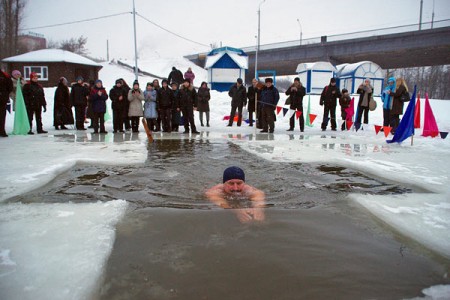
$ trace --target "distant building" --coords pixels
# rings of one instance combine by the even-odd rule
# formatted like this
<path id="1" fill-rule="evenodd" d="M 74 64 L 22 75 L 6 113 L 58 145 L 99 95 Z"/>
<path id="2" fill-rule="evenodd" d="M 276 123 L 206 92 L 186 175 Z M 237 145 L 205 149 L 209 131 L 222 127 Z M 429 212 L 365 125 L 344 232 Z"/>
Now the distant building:
<path id="1" fill-rule="evenodd" d="M 208 82 L 212 90 L 223 91 L 228 91 L 238 78 L 242 78 L 245 83 L 245 75 L 248 68 L 248 55 L 242 50 L 230 47 L 223 47 L 221 48 L 213 49 L 206 57 L 205 68 L 208 72 Z"/>
<path id="2" fill-rule="evenodd" d="M 102 66 L 96 62 L 74 53 L 59 49 L 43 49 L 3 59 L 2 62 L 7 65 L 7 72 L 11 73 L 15 69 L 20 70 L 26 80 L 30 80 L 30 75 L 33 71 L 39 75 L 39 82 L 45 87 L 51 87 L 57 85 L 60 77 L 64 76 L 71 82 L 75 81 L 76 77 L 81 76 L 87 81 L 91 79 L 94 80 L 98 79 L 98 73 Z"/>
<path id="3" fill-rule="evenodd" d="M 46 49 L 47 47 L 47 42 L 44 36 L 44 35 L 39 34 L 31 32 L 30 32 L 26 34 L 19 35 L 18 40 L 18 48 L 20 52 L 18 53 L 24 53 L 37 50 Z"/>

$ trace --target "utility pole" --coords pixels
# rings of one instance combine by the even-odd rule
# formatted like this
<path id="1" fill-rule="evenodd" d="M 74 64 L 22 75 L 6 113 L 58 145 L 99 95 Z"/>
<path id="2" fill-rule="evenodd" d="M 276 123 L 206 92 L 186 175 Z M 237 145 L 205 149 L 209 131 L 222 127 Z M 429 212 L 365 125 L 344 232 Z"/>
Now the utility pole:
<path id="1" fill-rule="evenodd" d="M 260 11 L 261 5 L 266 1 L 264 0 L 259 4 L 258 13 L 258 34 L 257 43 L 257 47 L 255 55 L 255 78 L 259 79 L 258 78 L 257 73 L 258 57 L 258 53 L 260 49 Z"/>
<path id="2" fill-rule="evenodd" d="M 433 0 L 433 7 L 432 16 L 431 25 L 431 29 L 433 29 L 434 21 L 435 12 L 434 14 L 435 3 L 435 0 Z"/>
<path id="3" fill-rule="evenodd" d="M 419 26 L 419 30 L 421 30 L 422 24 L 422 20 L 423 4 L 423 0 L 421 0 L 420 3 L 420 13 Z"/>
<path id="4" fill-rule="evenodd" d="M 109 63 L 109 41 L 107 38 L 107 60 Z"/>
<path id="5" fill-rule="evenodd" d="M 302 27 L 299 19 L 297 19 L 298 25 L 299 23 L 300 31 L 300 42 L 299 42 L 301 46 L 302 44 Z"/>
<path id="6" fill-rule="evenodd" d="M 134 32 L 134 37 L 135 63 L 134 69 L 135 73 L 135 80 L 138 80 L 138 65 L 137 61 L 138 61 L 137 49 L 137 45 L 136 28 L 136 15 L 135 4 L 135 0 L 133 0 L 133 14 Z"/>

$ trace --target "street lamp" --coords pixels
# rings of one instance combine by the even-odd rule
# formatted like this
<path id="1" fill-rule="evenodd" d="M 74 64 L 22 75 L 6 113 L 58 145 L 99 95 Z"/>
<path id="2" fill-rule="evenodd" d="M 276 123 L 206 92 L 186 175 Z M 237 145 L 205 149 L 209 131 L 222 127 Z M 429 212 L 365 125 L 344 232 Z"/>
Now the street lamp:
<path id="1" fill-rule="evenodd" d="M 258 58 L 258 54 L 260 47 L 260 11 L 261 5 L 267 0 L 263 0 L 259 5 L 258 12 L 258 30 L 257 47 L 255 57 L 255 78 L 257 78 L 257 70 Z"/>
<path id="2" fill-rule="evenodd" d="M 133 0 L 133 16 L 134 34 L 134 43 L 135 61 L 135 65 L 134 69 L 135 73 L 135 80 L 138 80 L 138 65 L 137 60 L 138 62 L 137 46 L 136 27 L 136 14 L 135 5 L 135 1 Z"/>
<path id="3" fill-rule="evenodd" d="M 300 29 L 300 45 L 302 45 L 302 27 L 299 19 L 297 17 L 297 21 L 299 25 Z"/>

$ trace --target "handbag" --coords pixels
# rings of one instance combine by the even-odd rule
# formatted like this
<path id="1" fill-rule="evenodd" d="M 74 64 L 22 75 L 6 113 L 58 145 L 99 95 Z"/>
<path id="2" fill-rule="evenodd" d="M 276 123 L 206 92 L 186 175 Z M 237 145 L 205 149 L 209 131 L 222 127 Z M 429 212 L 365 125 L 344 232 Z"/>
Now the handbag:
<path id="1" fill-rule="evenodd" d="M 408 102 L 410 101 L 410 97 L 409 92 L 405 91 L 400 97 L 400 101 L 403 102 Z"/>
<path id="2" fill-rule="evenodd" d="M 374 111 L 377 107 L 377 104 L 373 97 L 371 97 L 369 101 L 369 109 L 370 111 Z"/>

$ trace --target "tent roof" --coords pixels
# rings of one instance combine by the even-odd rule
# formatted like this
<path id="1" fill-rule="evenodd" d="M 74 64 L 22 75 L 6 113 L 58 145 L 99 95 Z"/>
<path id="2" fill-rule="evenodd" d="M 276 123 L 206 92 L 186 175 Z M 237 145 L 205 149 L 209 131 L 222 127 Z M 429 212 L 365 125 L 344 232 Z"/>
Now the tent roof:
<path id="1" fill-rule="evenodd" d="M 207 56 L 204 69 L 208 69 L 212 67 L 226 54 L 228 54 L 233 61 L 242 69 L 248 69 L 248 57 L 244 52 L 244 55 L 239 54 L 234 51 L 229 51 L 227 48 L 223 51 L 217 52 L 213 54 L 210 54 L 214 52 L 213 51 Z"/>
<path id="2" fill-rule="evenodd" d="M 43 49 L 3 59 L 3 62 L 63 62 L 83 65 L 96 66 L 101 67 L 101 65 L 89 59 L 82 56 L 69 51 L 67 51 L 60 49 Z"/>
<path id="3" fill-rule="evenodd" d="M 315 70 L 336 71 L 336 68 L 329 62 L 321 61 L 317 61 L 319 62 L 303 63 L 298 64 L 296 71 L 298 73 L 303 72 L 309 70 Z"/>
<path id="4" fill-rule="evenodd" d="M 338 71 L 338 77 L 352 76 L 359 77 L 380 78 L 384 78 L 383 71 L 380 66 L 373 62 L 369 61 L 363 61 L 358 63 L 338 65 L 337 67 Z"/>

